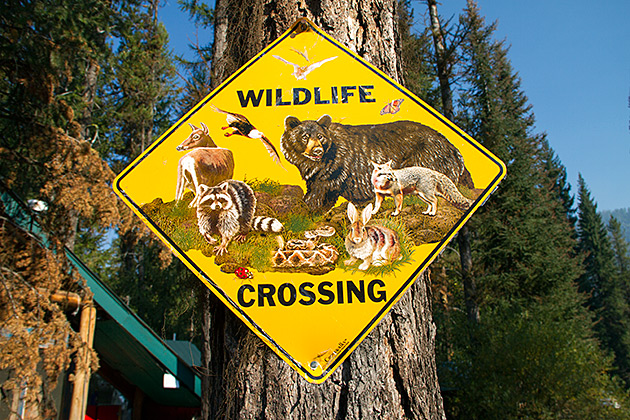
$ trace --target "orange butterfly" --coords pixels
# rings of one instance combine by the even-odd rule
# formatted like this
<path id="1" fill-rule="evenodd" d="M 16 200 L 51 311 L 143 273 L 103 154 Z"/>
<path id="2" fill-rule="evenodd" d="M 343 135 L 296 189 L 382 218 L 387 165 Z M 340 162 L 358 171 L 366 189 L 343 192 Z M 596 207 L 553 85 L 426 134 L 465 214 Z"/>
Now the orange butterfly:
<path id="1" fill-rule="evenodd" d="M 400 98 L 402 99 L 397 99 L 393 100 L 389 103 L 380 111 L 380 115 L 384 115 L 388 113 L 390 114 L 394 114 L 398 112 L 400 110 L 400 106 L 404 99 Z"/>

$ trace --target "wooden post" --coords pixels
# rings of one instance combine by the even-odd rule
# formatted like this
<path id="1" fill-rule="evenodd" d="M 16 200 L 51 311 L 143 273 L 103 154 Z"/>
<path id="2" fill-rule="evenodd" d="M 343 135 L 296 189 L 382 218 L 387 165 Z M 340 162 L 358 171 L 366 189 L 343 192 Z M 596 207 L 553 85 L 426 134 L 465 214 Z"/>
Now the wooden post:
<path id="1" fill-rule="evenodd" d="M 67 310 L 73 310 L 80 306 L 82 302 L 81 296 L 76 293 L 60 290 L 50 293 L 50 301 L 61 305 L 62 309 Z M 48 293 L 46 289 L 42 288 L 38 288 L 38 291 L 42 294 Z"/>
<path id="2" fill-rule="evenodd" d="M 144 400 L 145 395 L 139 387 L 136 387 L 135 390 L 133 399 L 132 420 L 140 420 L 143 418 L 142 415 Z"/>
<path id="3" fill-rule="evenodd" d="M 84 420 L 87 406 L 89 381 L 91 374 L 90 366 L 91 362 L 90 357 L 94 337 L 96 318 L 96 309 L 92 301 L 88 301 L 81 309 L 80 328 L 79 332 L 82 342 L 86 344 L 83 348 L 79 350 L 79 355 L 75 370 L 69 420 Z"/>

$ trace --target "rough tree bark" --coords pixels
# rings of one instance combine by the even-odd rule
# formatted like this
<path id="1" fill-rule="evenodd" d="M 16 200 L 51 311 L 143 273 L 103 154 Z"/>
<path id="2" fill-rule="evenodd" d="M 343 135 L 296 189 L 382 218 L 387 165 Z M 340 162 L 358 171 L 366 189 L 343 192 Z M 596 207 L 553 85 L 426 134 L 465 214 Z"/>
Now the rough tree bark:
<path id="1" fill-rule="evenodd" d="M 447 53 L 437 10 L 437 4 L 436 0 L 427 0 L 428 9 L 431 21 L 431 28 L 436 54 L 436 59 L 442 102 L 442 111 L 445 117 L 451 121 L 454 121 L 454 115 L 452 99 L 452 94 L 450 82 L 449 57 Z M 470 235 L 468 227 L 465 224 L 460 230 L 457 237 L 459 249 L 467 317 L 471 322 L 480 323 L 480 316 L 479 307 L 477 301 L 476 283 L 472 270 L 473 265 L 472 260 L 472 255 L 470 243 Z"/>
<path id="2" fill-rule="evenodd" d="M 202 328 L 208 332 L 210 358 L 206 357 L 208 374 L 205 378 L 208 394 L 203 395 L 203 418 L 328 419 L 445 419 L 436 370 L 434 348 L 436 328 L 433 321 L 428 273 L 423 273 L 390 312 L 327 381 L 319 385 L 309 384 L 295 372 L 216 299 L 209 299 L 207 309 L 210 314 Z M 397 0 L 342 1 L 338 0 L 310 1 L 288 0 L 216 0 L 218 25 L 226 25 L 216 29 L 213 87 L 217 85 L 284 32 L 300 17 L 307 17 L 336 39 L 399 82 L 402 74 L 397 33 Z"/>

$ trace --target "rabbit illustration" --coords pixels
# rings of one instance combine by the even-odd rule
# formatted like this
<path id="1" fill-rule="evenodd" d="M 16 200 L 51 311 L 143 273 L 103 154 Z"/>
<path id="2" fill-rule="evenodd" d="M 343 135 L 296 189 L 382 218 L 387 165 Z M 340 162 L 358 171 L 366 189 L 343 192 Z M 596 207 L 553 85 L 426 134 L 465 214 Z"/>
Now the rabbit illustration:
<path id="1" fill-rule="evenodd" d="M 363 271 L 368 269 L 371 265 L 378 266 L 390 263 L 399 258 L 401 250 L 400 243 L 397 233 L 390 229 L 382 226 L 374 225 L 366 226 L 372 215 L 372 205 L 371 203 L 363 210 L 360 219 L 357 209 L 353 204 L 349 202 L 347 211 L 348 217 L 351 223 L 350 229 L 345 240 L 346 249 L 351 258 L 345 261 L 346 266 L 353 264 L 359 259 L 363 261 L 358 268 Z"/>

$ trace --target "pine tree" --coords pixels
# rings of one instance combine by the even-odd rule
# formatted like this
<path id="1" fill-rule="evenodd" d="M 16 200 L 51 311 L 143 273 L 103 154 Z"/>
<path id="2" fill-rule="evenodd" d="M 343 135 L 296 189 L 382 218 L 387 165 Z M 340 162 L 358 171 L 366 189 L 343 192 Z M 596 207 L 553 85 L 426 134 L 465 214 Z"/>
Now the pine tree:
<path id="1" fill-rule="evenodd" d="M 471 221 L 475 234 L 472 242 L 474 271 L 481 295 L 481 322 L 472 329 L 456 311 L 450 315 L 449 346 L 448 369 L 442 369 L 442 381 L 448 381 L 458 389 L 455 399 L 450 400 L 449 409 L 453 418 L 557 418 L 561 416 L 580 418 L 594 418 L 628 414 L 602 408 L 600 401 L 612 395 L 621 402 L 623 395 L 603 371 L 610 365 L 592 338 L 590 318 L 582 306 L 582 300 L 573 283 L 581 274 L 581 258 L 575 255 L 576 242 L 568 211 L 571 207 L 561 164 L 542 136 L 532 133 L 534 118 L 516 73 L 511 66 L 504 43 L 493 40 L 495 25 L 486 26 L 476 5 L 470 0 L 460 22 L 467 30 L 462 46 L 462 80 L 457 96 L 460 100 L 456 115 L 461 126 L 501 158 L 507 165 L 507 176 L 497 191 Z"/>
<path id="2" fill-rule="evenodd" d="M 431 49 L 431 38 L 428 29 L 419 34 L 412 31 L 416 29 L 414 22 L 414 13 L 409 0 L 399 1 L 399 34 L 401 41 L 402 74 L 405 87 L 434 108 L 439 108 L 440 99 L 439 90 L 434 83 L 436 76 L 434 67 L 431 61 L 432 54 Z"/>
<path id="3" fill-rule="evenodd" d="M 0 282 L 0 323 L 2 330 L 0 337 L 0 369 L 3 373 L 3 381 L 0 385 L 4 413 L 8 409 L 15 412 L 19 403 L 23 405 L 24 418 L 57 418 L 53 392 L 60 383 L 61 374 L 70 367 L 70 362 L 74 361 L 79 369 L 95 368 L 97 357 L 81 340 L 78 333 L 73 330 L 70 323 L 71 314 L 64 312 L 65 303 L 53 299 L 53 294 L 59 290 L 81 293 L 82 298 L 87 298 L 78 287 L 79 279 L 69 271 L 65 260 L 59 257 L 53 248 L 60 252 L 58 240 L 52 239 L 53 250 L 47 247 L 36 237 L 13 222 L 4 205 L 0 203 Z M 90 356 L 86 359 L 77 356 L 86 351 Z M 92 360 L 93 364 L 86 365 L 84 360 Z"/>
<path id="4" fill-rule="evenodd" d="M 592 198 L 584 180 L 580 174 L 578 179 L 579 197 L 579 215 L 578 228 L 579 242 L 578 249 L 585 257 L 584 261 L 585 273 L 580 279 L 580 289 L 589 295 L 589 305 L 594 308 L 600 308 L 604 307 L 605 294 L 614 270 L 613 262 L 614 258 L 605 227 L 597 211 L 597 206 Z"/>
<path id="5" fill-rule="evenodd" d="M 173 257 L 170 250 L 160 245 L 154 238 L 133 227 L 114 241 L 117 265 L 113 267 L 117 272 L 107 282 L 117 294 L 157 333 L 164 339 L 171 339 L 175 334 L 179 340 L 192 340 L 199 344 L 201 335 L 197 328 L 196 287 L 198 280 L 189 275 L 189 270 L 177 259 Z"/>
<path id="6" fill-rule="evenodd" d="M 71 314 L 66 314 L 53 300 L 51 292 L 59 290 L 79 293 L 82 298 L 89 298 L 65 257 L 63 247 L 74 248 L 79 225 L 104 228 L 117 222 L 119 214 L 117 201 L 110 187 L 114 174 L 91 146 L 95 138 L 93 111 L 99 107 L 95 93 L 102 65 L 108 55 L 109 47 L 107 40 L 114 22 L 116 6 L 109 1 L 93 0 L 80 3 L 60 0 L 56 2 L 29 2 L 7 1 L 0 5 L 0 157 L 0 179 L 22 199 L 38 199 L 46 202 L 47 210 L 39 214 L 39 221 L 48 236 L 46 247 L 33 236 L 14 225 L 3 211 L 0 241 L 0 302 L 3 331 L 0 338 L 0 369 L 9 371 L 10 379 L 2 384 L 2 395 L 12 398 L 23 392 L 31 417 L 56 418 L 52 395 L 59 374 L 68 367 L 71 357 L 82 352 L 84 347 L 70 325 Z"/>
<path id="7" fill-rule="evenodd" d="M 168 48 L 168 35 L 164 26 L 158 19 L 159 2 L 155 0 L 144 0 L 127 5 L 123 10 L 124 17 L 118 26 L 118 48 L 112 59 L 110 79 L 102 88 L 102 94 L 107 96 L 109 108 L 108 117 L 114 122 L 113 129 L 108 131 L 101 146 L 116 169 L 120 170 L 140 154 L 173 123 L 180 93 L 175 80 L 176 70 L 172 53 Z M 125 298 L 131 308 L 165 339 L 171 339 L 174 333 L 181 339 L 195 339 L 194 317 L 197 312 L 193 304 L 194 298 L 186 267 L 177 259 L 173 259 L 169 250 L 144 228 L 136 217 L 129 216 L 129 225 L 121 225 L 117 232 L 118 237 L 113 242 L 113 274 L 107 281 L 117 293 Z"/>
<path id="8" fill-rule="evenodd" d="M 462 38 L 461 25 L 453 31 L 449 31 L 442 28 L 435 0 L 427 0 L 431 25 L 431 30 L 435 51 L 434 60 L 438 78 L 441 96 L 441 109 L 444 116 L 451 121 L 455 120 L 453 96 L 451 82 L 454 69 L 459 63 L 456 53 L 456 47 Z M 473 274 L 473 266 L 469 226 L 464 224 L 458 233 L 457 240 L 461 265 L 461 275 L 467 316 L 470 321 L 478 323 L 480 319 L 479 306 L 477 299 L 477 288 L 475 278 Z M 452 32 L 451 41 L 447 47 L 446 38 L 446 32 Z"/>
<path id="9" fill-rule="evenodd" d="M 95 0 L 77 6 L 72 2 L 39 3 L 4 2 L 0 9 L 2 13 L 0 47 L 2 58 L 0 65 L 0 98 L 2 113 L 0 117 L 0 158 L 12 165 L 1 165 L 0 174 L 14 191 L 24 198 L 37 198 L 47 202 L 50 210 L 43 221 L 47 230 L 63 240 L 66 245 L 73 247 L 78 218 L 91 219 L 101 225 L 108 225 L 117 215 L 116 201 L 108 184 L 114 175 L 90 144 L 90 115 L 97 102 L 93 96 L 94 80 L 98 75 L 98 62 L 108 53 L 106 40 L 113 13 L 108 3 Z"/>
<path id="10" fill-rule="evenodd" d="M 579 279 L 580 289 L 589 296 L 587 305 L 598 319 L 596 330 L 604 348 L 614 353 L 616 372 L 630 385 L 630 309 L 626 294 L 626 287 L 617 273 L 615 265 L 615 254 L 612 247 L 605 227 L 597 210 L 597 206 L 590 194 L 583 177 L 579 174 L 578 183 L 579 210 L 578 231 L 578 250 L 584 257 L 584 273 Z"/>
<path id="11" fill-rule="evenodd" d="M 627 289 L 630 284 L 630 248 L 627 241 L 625 239 L 625 234 L 620 222 L 613 216 L 611 216 L 608 223 L 608 230 L 610 237 L 612 247 L 615 257 L 615 264 L 617 273 L 621 278 L 622 283 Z M 629 299 L 630 295 L 627 295 Z"/>
<path id="12" fill-rule="evenodd" d="M 101 144 L 105 155 L 110 160 L 117 170 L 121 170 L 151 144 L 156 137 L 172 125 L 179 90 L 176 86 L 176 70 L 173 63 L 174 58 L 168 47 L 168 35 L 164 26 L 158 19 L 159 2 L 155 0 L 144 0 L 130 4 L 123 10 L 125 19 L 119 23 L 117 35 L 119 42 L 116 54 L 112 59 L 110 83 L 102 87 L 102 94 L 108 98 L 107 118 L 115 123 L 109 129 L 109 139 Z"/>
<path id="13" fill-rule="evenodd" d="M 212 63 L 214 45 L 211 38 L 204 43 L 197 39 L 190 47 L 194 52 L 195 58 L 190 60 L 179 57 L 178 60 L 185 73 L 184 82 L 184 89 L 180 106 L 180 112 L 185 113 L 197 104 L 210 93 L 213 77 L 216 78 L 213 74 L 219 71 Z M 220 11 L 215 11 L 202 1 L 192 0 L 178 0 L 181 10 L 188 12 L 192 21 L 197 29 L 204 29 L 215 28 L 215 20 L 225 20 Z M 219 34 L 215 34 L 215 38 L 219 38 Z"/>
<path id="14" fill-rule="evenodd" d="M 526 97 L 520 87 L 520 82 L 507 57 L 507 49 L 503 43 L 491 40 L 495 25 L 485 26 L 476 6 L 470 3 L 461 22 L 468 28 L 468 35 L 463 43 L 464 55 L 470 64 L 466 71 L 465 82 L 459 114 L 465 130 L 495 153 L 506 163 L 508 175 L 496 192 L 473 220 L 476 234 L 474 249 L 475 272 L 483 278 L 482 288 L 487 290 L 485 299 L 488 304 L 497 299 L 530 299 L 536 296 L 543 296 L 558 283 L 575 279 L 579 273 L 578 263 L 571 255 L 574 245 L 563 204 L 554 197 L 558 194 L 554 190 L 557 180 L 547 169 L 549 154 L 542 137 L 531 133 L 535 121 Z"/>
<path id="15" fill-rule="evenodd" d="M 547 173 L 552 184 L 552 194 L 562 205 L 560 212 L 559 217 L 566 217 L 571 227 L 575 227 L 577 222 L 576 209 L 574 206 L 574 197 L 571 193 L 571 186 L 568 182 L 566 169 L 547 141 L 546 136 L 543 136 L 542 148 L 541 153 L 546 164 L 545 171 Z"/>
<path id="16" fill-rule="evenodd" d="M 624 299 L 626 303 L 630 302 L 630 247 L 625 239 L 625 235 L 620 223 L 615 217 L 611 216 L 607 226 L 614 256 L 615 266 L 615 282 L 621 290 Z M 630 305 L 627 305 L 624 317 L 626 320 L 630 320 Z"/>
<path id="17" fill-rule="evenodd" d="M 600 211 L 603 220 L 608 220 L 612 216 L 619 222 L 621 229 L 624 233 L 624 238 L 626 242 L 630 243 L 630 208 L 623 208 L 610 211 L 605 211 L 607 210 Z"/>

